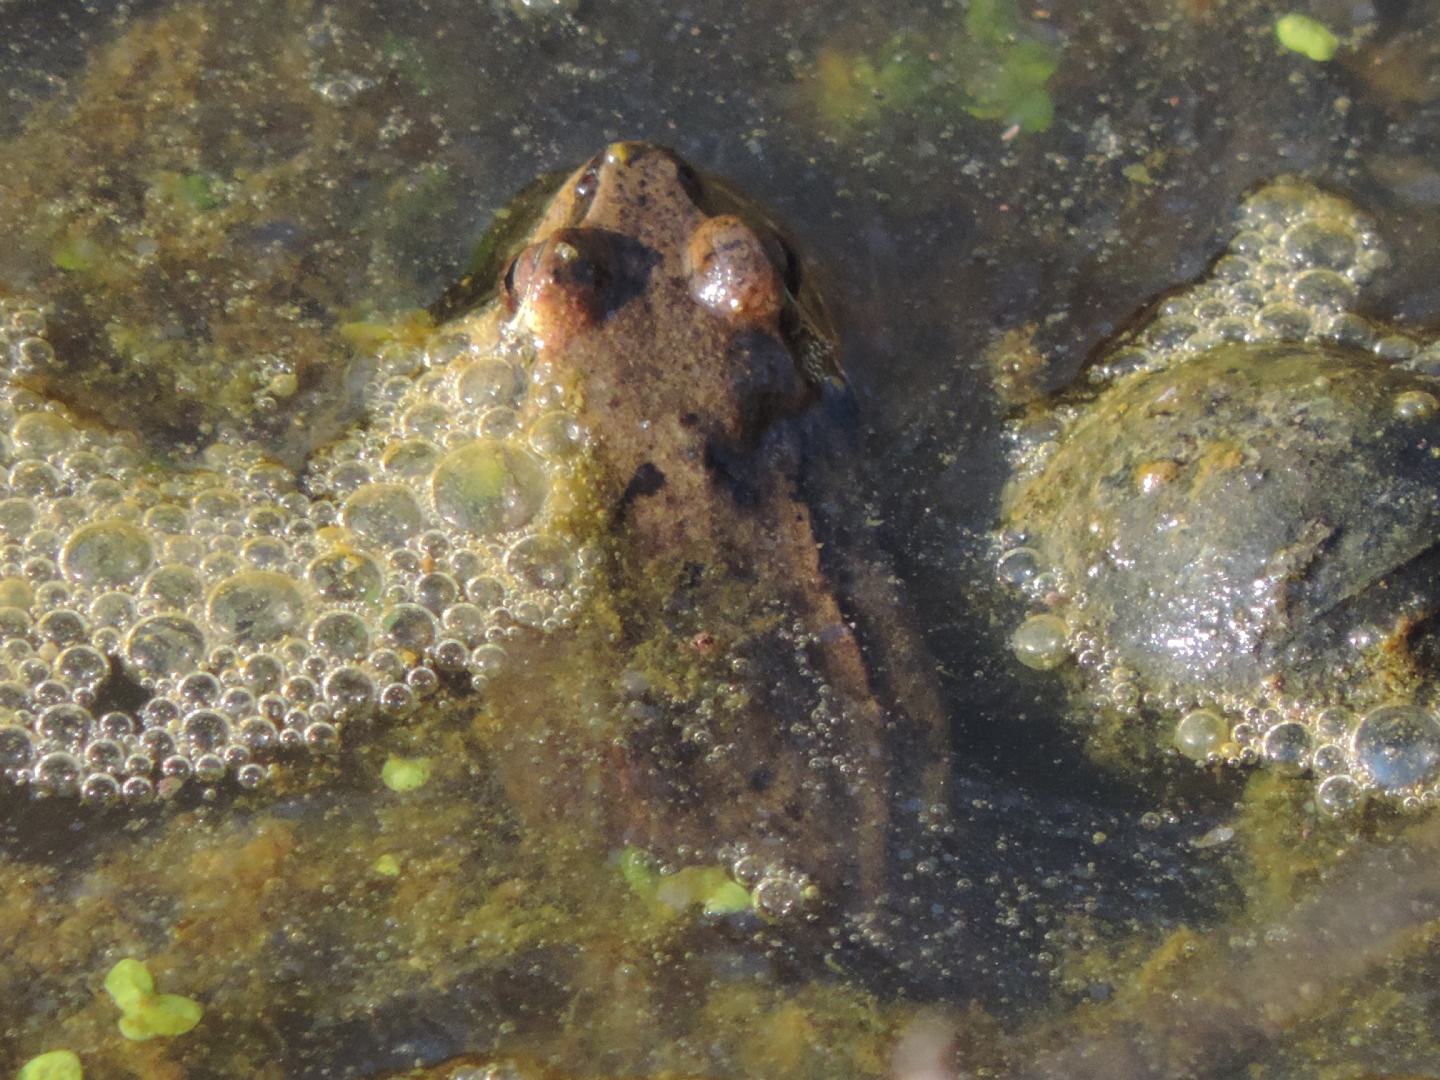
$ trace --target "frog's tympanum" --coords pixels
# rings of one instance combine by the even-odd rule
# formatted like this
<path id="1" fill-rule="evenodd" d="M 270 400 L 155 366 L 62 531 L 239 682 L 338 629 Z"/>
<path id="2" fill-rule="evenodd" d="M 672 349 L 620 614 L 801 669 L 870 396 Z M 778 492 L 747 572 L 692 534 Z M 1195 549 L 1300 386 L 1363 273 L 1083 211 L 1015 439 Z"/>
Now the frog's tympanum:
<path id="1" fill-rule="evenodd" d="M 670 153 L 644 144 L 615 144 L 561 184 L 522 242 L 489 244 L 496 274 L 472 273 L 438 305 L 443 324 L 421 347 L 397 340 L 371 359 L 364 424 L 314 453 L 298 476 L 251 446 L 219 439 L 198 470 L 163 462 L 125 431 L 84 421 L 21 383 L 46 360 L 44 312 L 12 301 L 3 312 L 8 351 L 23 361 L 2 394 L 4 489 L 0 507 L 0 763 L 10 780 L 42 793 L 77 793 L 86 800 L 145 800 L 191 776 L 257 786 L 287 748 L 329 750 L 358 717 L 404 717 L 437 688 L 469 701 L 518 815 L 598 824 L 615 840 L 682 862 L 729 860 L 761 904 L 781 912 L 800 903 L 809 882 L 879 884 L 887 776 L 900 749 L 939 760 L 932 730 L 909 733 L 880 704 L 853 628 L 830 583 L 840 560 L 820 544 L 801 481 L 843 383 L 823 315 L 774 225 Z M 863 559 L 844 569 L 854 592 L 884 597 Z"/>
<path id="2" fill-rule="evenodd" d="M 1101 357 L 1088 388 L 1034 408 L 1014 426 L 1017 472 L 1007 492 L 1000 573 L 1029 594 L 1036 608 L 1011 639 L 1018 658 L 1035 668 L 1074 666 L 1097 714 L 1117 716 L 1194 760 L 1263 760 L 1316 775 L 1320 805 L 1338 811 L 1371 791 L 1404 800 L 1433 798 L 1440 778 L 1440 727 L 1434 625 L 1440 599 L 1440 352 L 1371 324 L 1351 311 L 1359 289 L 1385 260 L 1373 228 L 1347 204 L 1297 181 L 1279 181 L 1256 193 L 1242 207 L 1238 231 L 1208 279 L 1162 302 L 1154 318 Z"/>

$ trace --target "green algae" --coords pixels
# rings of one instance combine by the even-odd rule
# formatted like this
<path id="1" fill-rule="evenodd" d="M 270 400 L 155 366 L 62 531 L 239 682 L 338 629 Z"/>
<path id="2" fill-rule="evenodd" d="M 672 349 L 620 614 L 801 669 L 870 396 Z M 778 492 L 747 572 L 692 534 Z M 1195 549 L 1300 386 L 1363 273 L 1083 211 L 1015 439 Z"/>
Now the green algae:
<path id="1" fill-rule="evenodd" d="M 817 110 L 827 124 L 846 129 L 871 127 L 888 115 L 919 112 L 962 113 L 1026 133 L 1044 132 L 1054 120 L 1054 102 L 1047 88 L 1059 65 L 1059 45 L 1019 18 L 1012 0 L 973 0 L 961 25 L 896 33 L 875 51 L 851 53 L 835 49 L 822 50 L 816 66 Z"/>

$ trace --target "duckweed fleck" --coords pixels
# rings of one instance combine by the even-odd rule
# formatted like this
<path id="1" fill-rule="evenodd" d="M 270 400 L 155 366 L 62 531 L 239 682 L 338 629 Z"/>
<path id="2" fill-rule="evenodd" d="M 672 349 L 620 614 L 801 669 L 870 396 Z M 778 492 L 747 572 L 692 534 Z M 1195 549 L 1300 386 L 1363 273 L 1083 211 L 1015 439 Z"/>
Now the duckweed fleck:
<path id="1" fill-rule="evenodd" d="M 381 778 L 386 787 L 398 793 L 410 792 L 423 786 L 429 780 L 432 769 L 432 760 L 428 758 L 404 758 L 392 756 L 385 761 L 381 771 Z"/>

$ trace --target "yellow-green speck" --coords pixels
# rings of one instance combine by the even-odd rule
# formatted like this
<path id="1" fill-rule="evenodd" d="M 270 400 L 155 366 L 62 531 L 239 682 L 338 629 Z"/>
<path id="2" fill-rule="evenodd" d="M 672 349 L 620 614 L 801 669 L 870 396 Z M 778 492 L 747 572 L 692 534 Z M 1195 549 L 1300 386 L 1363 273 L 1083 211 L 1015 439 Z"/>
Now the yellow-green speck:
<path id="1" fill-rule="evenodd" d="M 396 877 L 400 875 L 402 869 L 399 860 L 393 855 L 387 853 L 378 857 L 373 865 L 374 871 L 381 876 L 390 877 Z"/>
<path id="2" fill-rule="evenodd" d="M 1318 62 L 1326 62 L 1333 58 L 1339 46 L 1339 40 L 1329 28 L 1311 17 L 1292 12 L 1281 17 L 1275 24 L 1275 32 L 1277 39 L 1282 46 Z"/>
<path id="3" fill-rule="evenodd" d="M 395 792 L 409 792 L 420 788 L 429 780 L 432 769 L 432 761 L 428 758 L 403 758 L 391 755 L 382 765 L 381 778 L 386 787 Z"/>
<path id="4" fill-rule="evenodd" d="M 36 1056 L 22 1066 L 16 1075 L 16 1080 L 82 1080 L 83 1072 L 79 1056 L 68 1050 L 54 1050 Z"/>
<path id="5" fill-rule="evenodd" d="M 712 916 L 738 914 L 749 910 L 753 904 L 750 892 L 732 879 L 719 884 L 704 897 L 703 906 L 704 914 Z"/>

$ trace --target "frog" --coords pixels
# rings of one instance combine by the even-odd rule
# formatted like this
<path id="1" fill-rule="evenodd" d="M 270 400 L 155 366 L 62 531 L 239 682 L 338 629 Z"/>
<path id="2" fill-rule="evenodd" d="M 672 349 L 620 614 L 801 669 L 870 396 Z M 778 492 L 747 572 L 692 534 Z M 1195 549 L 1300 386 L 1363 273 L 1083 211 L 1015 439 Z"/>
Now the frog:
<path id="1" fill-rule="evenodd" d="M 591 438 L 591 490 L 608 538 L 605 593 L 614 633 L 590 654 L 601 677 L 585 690 L 596 738 L 567 742 L 555 752 L 572 764 L 543 770 L 568 781 L 567 806 L 590 805 L 626 842 L 646 851 L 713 859 L 716 837 L 728 838 L 723 859 L 772 915 L 796 907 L 817 883 L 833 894 L 843 880 L 872 898 L 883 889 L 885 835 L 900 762 L 910 755 L 927 805 L 943 804 L 944 718 L 920 641 L 905 619 L 883 557 L 848 538 L 844 555 L 835 550 L 835 520 L 854 508 L 815 509 L 806 480 L 842 484 L 853 453 L 842 432 L 853 407 L 825 304 L 782 227 L 723 181 L 695 170 L 672 152 L 643 142 L 609 146 L 561 182 L 520 245 L 492 244 L 499 299 L 448 325 L 475 340 L 517 335 L 531 343 L 533 382 L 573 388 L 576 421 Z M 502 711 L 531 715 L 572 655 L 575 642 L 555 639 L 519 662 L 495 700 Z M 512 800 L 547 815 L 557 792 L 535 792 L 529 762 L 511 789 Z M 438 305 L 443 315 L 465 306 L 468 278 Z M 856 620 L 873 632 L 864 645 Z"/>
<path id="2" fill-rule="evenodd" d="M 1205 278 L 1164 298 L 1099 355 L 1082 384 L 1028 405 L 1011 423 L 1013 473 L 1003 497 L 996 570 L 1027 600 L 1030 611 L 1011 636 L 1015 656 L 1029 668 L 1067 672 L 1079 711 L 1127 758 L 1174 752 L 1203 764 L 1257 762 L 1314 778 L 1316 805 L 1339 814 L 1373 798 L 1406 806 L 1432 801 L 1440 778 L 1440 734 L 1431 621 L 1440 598 L 1433 537 L 1440 518 L 1440 373 L 1436 346 L 1357 314 L 1361 290 L 1388 261 L 1382 239 L 1369 219 L 1346 200 L 1289 176 L 1266 185 L 1243 201 L 1230 243 Z"/>
<path id="3" fill-rule="evenodd" d="M 0 388 L 8 487 L 0 501 L 0 768 L 17 789 L 98 804 L 142 804 L 194 785 L 264 788 L 286 760 L 338 753 L 367 723 L 411 724 L 429 698 L 473 729 L 517 819 L 538 829 L 565 819 L 664 866 L 725 865 L 767 915 L 785 916 L 819 897 L 883 892 L 888 818 L 899 788 L 931 805 L 944 804 L 944 721 L 917 636 L 907 630 L 884 559 L 842 537 L 852 402 L 825 307 L 782 228 L 728 186 L 651 143 L 618 143 L 503 213 L 478 262 L 434 304 L 423 334 L 413 318 L 355 367 L 363 418 L 294 467 L 244 439 L 217 439 L 190 462 L 155 456 L 133 433 L 74 411 L 15 372 Z M 13 352 L 43 353 L 45 311 L 16 297 L 0 299 Z"/>

